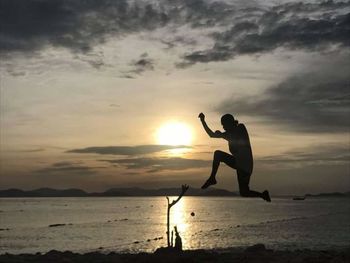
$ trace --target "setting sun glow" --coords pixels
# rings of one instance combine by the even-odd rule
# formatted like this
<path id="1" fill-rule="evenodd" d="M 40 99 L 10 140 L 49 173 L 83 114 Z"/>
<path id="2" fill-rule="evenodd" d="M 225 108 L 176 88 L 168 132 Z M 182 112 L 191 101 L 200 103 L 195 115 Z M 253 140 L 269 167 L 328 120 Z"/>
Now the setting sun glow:
<path id="1" fill-rule="evenodd" d="M 157 136 L 157 140 L 159 144 L 164 145 L 190 145 L 192 140 L 192 132 L 188 125 L 185 124 L 180 122 L 170 122 L 163 125 L 158 129 Z"/>

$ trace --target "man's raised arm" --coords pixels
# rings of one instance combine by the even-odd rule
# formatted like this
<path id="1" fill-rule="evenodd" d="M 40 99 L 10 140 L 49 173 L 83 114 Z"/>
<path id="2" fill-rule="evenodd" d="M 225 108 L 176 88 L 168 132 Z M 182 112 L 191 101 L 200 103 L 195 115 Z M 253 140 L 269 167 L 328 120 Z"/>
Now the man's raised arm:
<path id="1" fill-rule="evenodd" d="M 215 133 L 209 128 L 205 120 L 205 115 L 202 113 L 200 113 L 198 117 L 199 117 L 204 129 L 211 138 L 222 138 L 222 133 L 220 131 L 216 131 Z"/>

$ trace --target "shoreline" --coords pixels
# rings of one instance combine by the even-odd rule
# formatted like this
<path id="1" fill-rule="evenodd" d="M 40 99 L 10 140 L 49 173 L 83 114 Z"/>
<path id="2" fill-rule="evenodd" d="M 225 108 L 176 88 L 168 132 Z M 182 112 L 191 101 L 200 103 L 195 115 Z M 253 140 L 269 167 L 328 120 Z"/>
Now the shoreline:
<path id="1" fill-rule="evenodd" d="M 343 249 L 315 250 L 304 249 L 300 250 L 274 250 L 266 248 L 262 243 L 244 248 L 214 249 L 207 250 L 203 249 L 193 250 L 185 250 L 181 252 L 168 251 L 164 249 L 157 250 L 153 253 L 147 253 L 143 252 L 137 253 L 118 253 L 114 252 L 104 253 L 99 251 L 84 253 L 79 253 L 68 251 L 62 251 L 52 250 L 46 253 L 24 254 L 12 254 L 6 253 L 0 255 L 0 262 L 8 263 L 35 262 L 93 262 L 124 262 L 128 263 L 135 262 L 165 262 L 169 263 L 174 262 L 232 262 L 243 263 L 274 262 L 278 263 L 287 262 L 320 262 L 318 263 L 334 262 L 341 263 L 350 262 L 350 246 Z"/>

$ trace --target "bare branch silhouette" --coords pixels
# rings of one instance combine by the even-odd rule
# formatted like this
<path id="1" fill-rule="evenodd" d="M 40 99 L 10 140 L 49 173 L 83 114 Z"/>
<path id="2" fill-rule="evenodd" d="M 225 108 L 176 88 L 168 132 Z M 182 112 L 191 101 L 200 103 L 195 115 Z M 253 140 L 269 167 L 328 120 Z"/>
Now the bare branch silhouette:
<path id="1" fill-rule="evenodd" d="M 176 200 L 173 200 L 170 204 L 170 200 L 169 197 L 166 197 L 168 206 L 167 207 L 167 243 L 168 247 L 171 247 L 173 245 L 170 242 L 170 234 L 169 236 L 170 230 L 170 211 L 171 207 L 175 205 L 184 195 L 189 188 L 189 186 L 185 184 L 186 185 L 182 185 L 181 193 L 180 194 Z"/>

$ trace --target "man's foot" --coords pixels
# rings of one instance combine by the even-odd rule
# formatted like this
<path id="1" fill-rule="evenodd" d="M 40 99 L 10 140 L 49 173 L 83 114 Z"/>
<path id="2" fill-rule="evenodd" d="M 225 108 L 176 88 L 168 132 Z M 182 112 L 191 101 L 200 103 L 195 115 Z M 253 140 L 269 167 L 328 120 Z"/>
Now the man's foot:
<path id="1" fill-rule="evenodd" d="M 265 201 L 270 202 L 271 202 L 271 199 L 268 191 L 266 190 L 262 193 L 262 197 Z"/>
<path id="2" fill-rule="evenodd" d="M 215 178 L 209 178 L 203 185 L 201 188 L 201 189 L 205 189 L 212 185 L 215 185 L 217 182 Z"/>

